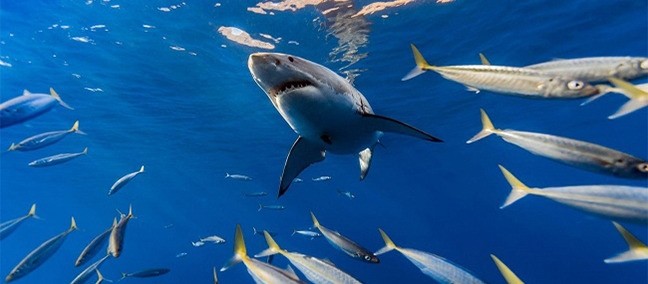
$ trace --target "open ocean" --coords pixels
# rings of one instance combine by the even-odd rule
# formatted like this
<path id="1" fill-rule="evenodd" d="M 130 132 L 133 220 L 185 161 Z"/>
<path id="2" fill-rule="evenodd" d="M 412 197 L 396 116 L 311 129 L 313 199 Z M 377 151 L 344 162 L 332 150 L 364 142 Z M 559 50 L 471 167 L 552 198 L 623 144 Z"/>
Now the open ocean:
<path id="1" fill-rule="evenodd" d="M 481 129 L 478 110 L 484 107 L 497 127 L 559 135 L 598 144 L 648 159 L 648 112 L 645 108 L 615 120 L 606 119 L 628 100 L 619 94 L 610 94 L 582 107 L 583 100 L 537 100 L 483 91 L 477 95 L 431 71 L 407 82 L 400 79 L 415 66 L 409 44 L 414 42 L 432 65 L 479 64 L 478 53 L 483 53 L 496 65 L 523 66 L 555 59 L 595 56 L 648 56 L 648 3 L 644 1 L 456 1 L 448 3 L 421 1 L 351 18 L 371 1 L 355 1 L 345 17 L 327 19 L 320 8 L 310 5 L 294 11 L 266 10 L 266 14 L 255 12 L 256 1 L 214 1 L 32 0 L 26 1 L 0 0 L 0 102 L 22 95 L 24 88 L 34 93 L 47 93 L 52 86 L 75 111 L 59 107 L 28 122 L 0 129 L 0 222 L 25 215 L 34 202 L 41 220 L 29 219 L 0 243 L 0 275 L 3 279 L 20 260 L 45 240 L 66 230 L 73 215 L 80 230 L 71 233 L 58 252 L 40 267 L 15 283 L 69 283 L 83 268 L 74 268 L 74 262 L 85 245 L 131 205 L 136 218 L 129 222 L 122 256 L 107 260 L 100 270 L 107 279 L 118 280 L 122 273 L 152 268 L 169 268 L 170 273 L 154 278 L 126 278 L 123 283 L 212 283 L 212 267 L 220 268 L 232 255 L 235 225 L 241 224 L 250 256 L 267 248 L 263 238 L 253 235 L 253 227 L 277 232 L 275 240 L 285 249 L 329 260 L 364 283 L 435 283 L 395 250 L 381 256 L 379 265 L 357 261 L 334 249 L 324 238 L 311 239 L 290 233 L 311 227 L 310 211 L 314 212 L 322 225 L 339 232 L 374 252 L 384 246 L 377 228 L 385 230 L 397 245 L 433 253 L 460 265 L 487 283 L 506 283 L 488 254 L 496 254 L 526 283 L 648 283 L 648 261 L 605 265 L 603 260 L 628 249 L 610 221 L 531 195 L 504 209 L 499 209 L 511 189 L 496 165 L 502 164 L 528 186 L 543 187 L 575 185 L 612 184 L 648 187 L 646 180 L 626 179 L 580 170 L 530 153 L 493 136 L 472 144 L 464 143 Z M 278 181 L 288 150 L 297 137 L 253 80 L 246 65 L 249 54 L 264 51 L 288 53 L 317 62 L 343 75 L 354 77 L 354 86 L 365 95 L 376 113 L 398 119 L 443 139 L 445 143 L 431 143 L 387 132 L 376 149 L 371 170 L 365 181 L 359 181 L 358 157 L 328 154 L 326 160 L 308 167 L 285 195 L 277 200 Z M 29 152 L 3 152 L 13 143 L 42 132 L 69 129 L 76 119 L 86 135 L 72 134 L 55 145 Z M 27 167 L 29 161 L 60 153 L 81 151 L 88 146 L 89 154 L 62 165 L 43 168 Z M 222 27 L 235 27 L 233 34 L 249 33 L 252 38 L 272 45 L 274 49 L 247 46 L 228 39 L 218 29 Z M 242 263 L 218 275 L 221 283 L 254 283 Z M 114 195 L 106 195 L 113 182 L 143 166 L 147 169 Z M 622 222 L 640 241 L 648 242 L 647 226 Z M 192 242 L 213 234 L 224 238 L 227 243 L 193 247 Z M 283 204 L 285 211 L 258 210 L 259 205 Z M 225 179 L 226 173 L 250 175 L 251 181 Z M 289 261 L 277 255 L 272 264 L 285 268 Z M 245 192 L 267 191 L 265 197 L 244 197 Z M 354 200 L 337 193 L 345 190 L 355 194 Z M 330 176 L 332 180 L 313 182 L 318 176 Z"/>

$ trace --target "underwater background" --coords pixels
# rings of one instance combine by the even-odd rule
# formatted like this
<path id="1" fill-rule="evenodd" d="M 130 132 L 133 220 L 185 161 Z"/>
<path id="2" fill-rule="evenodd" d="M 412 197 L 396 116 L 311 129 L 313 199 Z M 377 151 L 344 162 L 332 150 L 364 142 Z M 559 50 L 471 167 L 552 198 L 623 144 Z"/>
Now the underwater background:
<path id="1" fill-rule="evenodd" d="M 45 94 L 52 86 L 75 111 L 57 107 L 36 119 L 0 130 L 0 146 L 3 150 L 27 137 L 47 131 L 68 129 L 76 119 L 87 136 L 71 135 L 53 146 L 29 152 L 3 152 L 0 156 L 0 221 L 24 216 L 33 202 L 42 220 L 28 220 L 0 243 L 0 274 L 3 278 L 30 250 L 69 227 L 69 216 L 75 216 L 79 230 L 70 234 L 60 250 L 42 266 L 15 283 L 68 283 L 83 269 L 73 267 L 78 254 L 92 238 L 109 227 L 118 210 L 125 212 L 131 203 L 136 218 L 129 222 L 122 257 L 108 260 L 100 269 L 105 278 L 117 280 L 122 273 L 164 266 L 172 271 L 157 278 L 123 280 L 144 283 L 211 283 L 212 266 L 219 268 L 232 256 L 234 227 L 241 223 L 250 256 L 266 248 L 264 239 L 253 235 L 253 227 L 273 231 L 281 248 L 331 260 L 339 267 L 365 283 L 434 283 L 398 252 L 381 255 L 381 264 L 369 264 L 346 257 L 320 238 L 312 240 L 290 233 L 312 226 L 308 211 L 313 211 L 323 226 L 336 230 L 374 252 L 384 245 L 377 229 L 382 227 L 399 246 L 435 253 L 463 267 L 488 283 L 505 283 L 488 254 L 496 254 L 526 283 L 647 283 L 648 265 L 645 261 L 606 265 L 602 260 L 628 249 L 611 222 L 532 195 L 505 209 L 498 209 L 511 189 L 496 166 L 501 163 L 527 185 L 540 187 L 599 184 L 646 186 L 646 180 L 628 180 L 572 168 L 538 156 L 493 137 L 468 145 L 464 142 L 480 130 L 479 107 L 486 110 L 497 127 L 564 136 L 603 145 L 644 159 L 648 157 L 648 112 L 644 109 L 612 121 L 606 118 L 627 100 L 616 93 L 580 107 L 581 100 L 534 100 L 482 91 L 477 95 L 431 71 L 405 83 L 400 80 L 414 65 L 409 44 L 414 42 L 432 65 L 479 64 L 478 53 L 482 52 L 496 65 L 523 66 L 555 59 L 594 56 L 648 56 L 648 1 L 457 1 L 446 3 L 423 1 L 351 17 L 372 1 L 354 1 L 347 15 L 333 20 L 322 15 L 323 6 L 259 13 L 255 1 L 144 1 L 0 0 L 0 98 L 2 102 L 22 94 L 23 89 Z M 442 144 L 387 133 L 374 153 L 372 168 L 366 179 L 360 183 L 356 156 L 327 155 L 326 160 L 305 170 L 282 198 L 276 199 L 278 180 L 288 151 L 296 136 L 252 79 L 246 65 L 248 54 L 261 51 L 289 53 L 317 62 L 354 79 L 354 86 L 365 95 L 376 113 L 399 119 L 444 140 Z M 34 169 L 26 165 L 32 160 L 60 153 L 81 151 L 88 146 L 88 155 L 58 166 Z M 226 38 L 220 27 L 235 27 L 234 35 L 245 31 L 271 49 L 243 45 Z M 221 283 L 253 283 L 242 263 L 218 275 Z M 111 185 L 119 178 L 143 165 L 147 170 L 113 196 L 106 195 Z M 228 242 L 194 247 L 191 242 L 210 235 L 222 236 Z M 622 223 L 642 241 L 648 241 L 646 226 Z M 284 204 L 285 211 L 258 210 L 259 205 Z M 251 181 L 225 179 L 226 173 L 250 175 Z M 244 197 L 244 193 L 266 191 L 268 197 Z M 277 256 L 272 264 L 285 268 L 287 259 Z M 310 179 L 326 175 L 333 179 L 316 183 Z M 353 191 L 355 198 L 348 198 L 337 191 Z"/>

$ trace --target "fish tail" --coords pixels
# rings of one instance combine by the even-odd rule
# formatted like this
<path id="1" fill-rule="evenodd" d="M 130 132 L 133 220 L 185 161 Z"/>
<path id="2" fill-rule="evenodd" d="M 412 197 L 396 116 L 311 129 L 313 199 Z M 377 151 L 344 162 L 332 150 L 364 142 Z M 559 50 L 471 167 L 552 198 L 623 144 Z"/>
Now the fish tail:
<path id="1" fill-rule="evenodd" d="M 86 155 L 88 154 L 88 147 L 85 147 L 82 153 Z"/>
<path id="2" fill-rule="evenodd" d="M 616 263 L 629 261 L 634 260 L 638 260 L 637 256 L 641 254 L 636 253 L 639 251 L 648 250 L 648 248 L 645 244 L 640 241 L 632 234 L 619 224 L 613 221 L 613 224 L 622 236 L 626 242 L 629 248 L 629 250 L 621 253 L 613 257 L 604 260 L 605 263 Z"/>
<path id="3" fill-rule="evenodd" d="M 519 279 L 501 260 L 491 253 L 490 255 L 492 259 L 495 263 L 498 269 L 508 284 L 523 284 L 524 282 Z"/>
<path id="4" fill-rule="evenodd" d="M 384 242 L 385 242 L 385 246 L 373 254 L 377 255 L 383 254 L 397 248 L 397 247 L 387 234 L 381 229 L 380 228 L 378 229 Z"/>
<path id="5" fill-rule="evenodd" d="M 19 146 L 14 143 L 13 142 L 7 150 L 7 152 L 9 151 L 13 151 L 17 149 L 18 147 Z"/>
<path id="6" fill-rule="evenodd" d="M 482 126 L 482 130 L 466 142 L 468 144 L 472 143 L 488 136 L 494 133 L 495 133 L 496 129 L 495 130 L 494 126 L 486 112 L 482 109 L 480 109 L 481 118 Z"/>
<path id="7" fill-rule="evenodd" d="M 128 274 L 123 272 L 122 273 L 121 272 L 122 276 L 118 281 L 120 281 L 128 277 Z"/>
<path id="8" fill-rule="evenodd" d="M 520 199 L 526 196 L 530 191 L 530 189 L 508 171 L 507 169 L 500 165 L 498 165 L 504 176 L 511 186 L 512 188 L 504 204 L 499 208 L 502 209 L 510 205 Z"/>
<path id="9" fill-rule="evenodd" d="M 614 119 L 628 114 L 648 105 L 645 101 L 648 97 L 648 92 L 643 90 L 628 82 L 617 78 L 611 77 L 607 79 L 614 84 L 618 88 L 614 88 L 616 91 L 624 95 L 631 100 L 621 106 L 618 111 L 607 118 Z"/>
<path id="10" fill-rule="evenodd" d="M 257 229 L 254 227 L 253 228 L 253 235 L 257 235 L 258 233 Z"/>
<path id="11" fill-rule="evenodd" d="M 76 222 L 74 218 L 75 217 L 71 217 L 71 224 L 69 229 L 67 230 L 69 231 L 73 231 L 78 229 Z"/>
<path id="12" fill-rule="evenodd" d="M 227 172 L 225 178 L 229 178 L 230 176 L 229 172 L 228 174 Z"/>
<path id="13" fill-rule="evenodd" d="M 28 217 L 32 217 L 36 219 L 40 219 L 40 217 L 36 215 L 36 205 L 34 202 L 31 207 L 27 215 Z"/>
<path id="14" fill-rule="evenodd" d="M 293 230 L 293 233 L 290 235 L 293 236 L 296 234 L 296 230 Z"/>
<path id="15" fill-rule="evenodd" d="M 237 264 L 241 262 L 245 258 L 247 258 L 247 253 L 245 244 L 240 224 L 237 224 L 236 228 L 235 237 L 234 250 L 234 254 L 232 258 L 219 270 L 224 271 Z"/>
<path id="16" fill-rule="evenodd" d="M 264 236 L 268 245 L 268 249 L 265 250 L 254 256 L 256 257 L 264 257 L 272 255 L 279 253 L 281 249 L 271 236 L 267 231 L 264 231 Z"/>
<path id="17" fill-rule="evenodd" d="M 313 212 L 312 211 L 310 212 L 313 223 L 313 225 L 315 228 L 319 228 L 320 226 L 320 224 L 316 218 Z"/>
<path id="18" fill-rule="evenodd" d="M 74 108 L 73 108 L 64 102 L 58 94 L 53 88 L 50 88 L 50 93 L 52 97 L 58 101 L 60 105 L 71 110 L 74 110 Z"/>
<path id="19" fill-rule="evenodd" d="M 76 120 L 69 132 L 78 133 L 76 134 L 86 135 L 86 133 L 80 130 L 79 127 L 79 120 Z"/>
<path id="20" fill-rule="evenodd" d="M 259 205 L 258 212 L 260 212 L 263 208 L 263 206 L 260 202 Z"/>
<path id="21" fill-rule="evenodd" d="M 132 209 L 132 204 L 129 204 L 129 211 L 127 216 L 130 216 L 132 218 L 134 217 Z"/>
<path id="22" fill-rule="evenodd" d="M 144 170 L 144 166 L 143 164 L 138 172 L 141 173 L 142 173 L 146 170 Z"/>
<path id="23" fill-rule="evenodd" d="M 401 79 L 403 81 L 409 80 L 420 75 L 425 72 L 425 71 L 430 69 L 433 68 L 425 59 L 419 51 L 414 44 L 411 44 L 411 48 L 413 53 L 416 65 L 410 72 Z"/>

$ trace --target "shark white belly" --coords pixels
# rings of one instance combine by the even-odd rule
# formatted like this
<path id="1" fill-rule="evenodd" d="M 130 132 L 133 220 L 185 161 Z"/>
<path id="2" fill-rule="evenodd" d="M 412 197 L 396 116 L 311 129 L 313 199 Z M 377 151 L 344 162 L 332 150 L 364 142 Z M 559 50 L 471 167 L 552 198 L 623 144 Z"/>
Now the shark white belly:
<path id="1" fill-rule="evenodd" d="M 434 142 L 440 142 L 441 140 L 402 122 L 375 114 L 365 97 L 347 81 L 326 67 L 295 56 L 277 53 L 256 53 L 249 56 L 248 66 L 255 81 L 267 95 L 280 114 L 299 136 L 293 145 L 288 155 L 281 178 L 279 196 L 283 195 L 292 181 L 309 165 L 323 160 L 327 151 L 337 154 L 358 154 L 361 168 L 361 180 L 365 177 L 369 169 L 373 148 L 383 132 L 394 132 Z"/>

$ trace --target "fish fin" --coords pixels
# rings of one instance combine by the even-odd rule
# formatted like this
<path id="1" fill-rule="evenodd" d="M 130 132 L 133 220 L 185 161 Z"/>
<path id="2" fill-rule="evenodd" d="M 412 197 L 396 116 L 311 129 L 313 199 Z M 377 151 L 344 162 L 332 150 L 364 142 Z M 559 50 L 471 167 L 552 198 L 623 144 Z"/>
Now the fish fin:
<path id="1" fill-rule="evenodd" d="M 479 53 L 480 60 L 482 65 L 491 65 L 491 63 L 483 53 Z"/>
<path id="2" fill-rule="evenodd" d="M 512 189 L 507 198 L 505 202 L 500 208 L 500 210 L 510 205 L 520 199 L 524 197 L 529 193 L 530 189 L 509 172 L 507 169 L 500 165 L 498 165 L 504 176 L 509 183 L 511 185 Z"/>
<path id="3" fill-rule="evenodd" d="M 605 263 L 616 263 L 647 259 L 648 259 L 648 247 L 618 223 L 613 222 L 614 225 L 626 242 L 628 244 L 629 250 L 621 253 L 613 257 L 604 260 Z"/>
<path id="4" fill-rule="evenodd" d="M 500 272 L 505 279 L 508 284 L 524 284 L 524 282 L 517 277 L 501 260 L 491 253 L 490 255 L 492 259 L 495 263 Z"/>
<path id="5" fill-rule="evenodd" d="M 26 96 L 31 95 L 32 93 L 26 89 L 24 89 L 23 92 L 23 94 L 21 95 Z"/>
<path id="6" fill-rule="evenodd" d="M 138 172 L 141 173 L 142 173 L 146 170 L 143 169 L 145 169 L 143 164 Z"/>
<path id="7" fill-rule="evenodd" d="M 259 202 L 259 207 L 258 212 L 259 212 L 263 209 L 263 205 L 260 203 Z"/>
<path id="8" fill-rule="evenodd" d="M 314 227 L 319 229 L 320 225 L 320 224 L 312 211 L 310 212 L 313 224 Z"/>
<path id="9" fill-rule="evenodd" d="M 98 269 L 95 269 L 96 272 L 98 277 L 98 280 L 104 280 L 112 283 L 113 281 L 109 279 L 104 278 L 103 276 Z"/>
<path id="10" fill-rule="evenodd" d="M 397 247 L 387 234 L 381 229 L 380 228 L 378 229 L 384 242 L 385 242 L 385 246 L 373 254 L 377 256 L 383 254 L 397 248 Z"/>
<path id="11" fill-rule="evenodd" d="M 83 135 L 87 135 L 87 134 L 79 129 L 79 120 L 76 120 L 69 132 L 71 132 Z"/>
<path id="12" fill-rule="evenodd" d="M 299 278 L 292 267 L 289 265 L 287 265 L 287 267 L 284 271 L 290 276 L 294 279 L 299 279 Z"/>
<path id="13" fill-rule="evenodd" d="M 114 228 L 117 224 L 118 223 L 116 218 L 114 218 L 113 221 L 112 227 Z"/>
<path id="14" fill-rule="evenodd" d="M 268 249 L 265 250 L 254 256 L 254 257 L 258 258 L 259 257 L 264 257 L 272 255 L 279 253 L 281 249 L 267 231 L 264 231 L 264 236 L 266 241 L 268 245 Z"/>
<path id="15" fill-rule="evenodd" d="M 377 131 L 397 133 L 414 137 L 433 142 L 443 142 L 442 140 L 409 125 L 394 119 L 388 117 L 372 114 L 363 113 L 362 116 L 366 125 L 371 129 Z"/>
<path id="16" fill-rule="evenodd" d="M 482 109 L 480 109 L 481 120 L 482 124 L 482 130 L 466 142 L 468 144 L 472 143 L 488 136 L 492 134 L 496 131 L 493 124 L 490 119 L 486 112 Z"/>
<path id="17" fill-rule="evenodd" d="M 290 235 L 293 236 L 296 234 L 296 230 L 293 230 L 293 233 Z"/>
<path id="18" fill-rule="evenodd" d="M 78 229 L 76 222 L 74 218 L 75 217 L 71 217 L 71 224 L 69 229 L 67 230 L 69 231 L 73 231 Z"/>
<path id="19" fill-rule="evenodd" d="M 56 91 L 52 88 L 50 88 L 50 92 L 51 96 L 57 100 L 61 106 L 62 106 L 71 110 L 74 110 L 74 108 L 73 108 L 67 104 L 63 101 L 62 100 Z"/>
<path id="20" fill-rule="evenodd" d="M 643 90 L 628 82 L 617 78 L 611 77 L 607 79 L 612 83 L 621 91 L 620 93 L 624 95 L 630 99 L 635 99 L 648 98 L 648 92 Z"/>
<path id="21" fill-rule="evenodd" d="M 225 178 L 229 178 L 230 176 L 229 172 L 228 174 L 227 172 Z"/>
<path id="22" fill-rule="evenodd" d="M 13 142 L 7 150 L 7 152 L 9 151 L 13 151 L 17 149 L 19 146 L 16 144 L 14 143 Z"/>
<path id="23" fill-rule="evenodd" d="M 129 216 L 133 217 L 132 208 L 132 204 L 129 204 L 129 211 L 127 216 Z"/>
<path id="24" fill-rule="evenodd" d="M 411 44 L 411 48 L 413 53 L 416 65 L 412 70 L 401 79 L 401 81 L 406 81 L 418 76 L 425 72 L 427 68 L 428 69 L 433 66 L 428 64 L 424 57 L 422 55 L 419 51 L 414 44 Z"/>
<path id="25" fill-rule="evenodd" d="M 257 229 L 254 227 L 253 228 L 253 235 L 257 235 L 258 233 Z"/>
<path id="26" fill-rule="evenodd" d="M 336 266 L 331 260 L 327 258 L 324 258 L 320 260 L 334 267 L 336 267 Z"/>
<path id="27" fill-rule="evenodd" d="M 37 219 L 41 219 L 36 215 L 36 203 L 34 203 L 30 208 L 29 213 L 28 211 L 27 217 L 33 217 Z"/>
<path id="28" fill-rule="evenodd" d="M 608 119 L 615 119 L 633 112 L 644 107 L 648 106 L 648 100 L 647 100 L 630 99 L 629 101 L 624 104 L 613 114 L 609 116 L 608 115 Z"/>
<path id="29" fill-rule="evenodd" d="M 128 277 L 128 274 L 124 272 L 120 273 L 122 274 L 122 277 L 117 281 L 120 281 Z"/>
<path id="30" fill-rule="evenodd" d="M 247 257 L 247 253 L 245 244 L 240 224 L 237 224 L 236 228 L 235 237 L 234 250 L 234 254 L 232 258 L 219 270 L 224 271 L 235 265 L 240 262 Z"/>
<path id="31" fill-rule="evenodd" d="M 474 92 L 476 94 L 480 93 L 480 90 L 477 88 L 470 86 L 465 86 L 467 91 Z"/>
<path id="32" fill-rule="evenodd" d="M 591 96 L 580 104 L 580 106 L 583 106 L 588 104 L 609 93 L 614 92 L 619 92 L 617 88 L 614 88 L 607 85 L 602 84 L 595 85 L 595 87 L 599 90 L 598 94 Z"/>
<path id="33" fill-rule="evenodd" d="M 213 267 L 213 278 L 214 284 L 218 284 L 218 279 L 216 267 Z"/>
<path id="34" fill-rule="evenodd" d="M 85 147 L 83 151 L 81 152 L 86 155 L 87 155 L 88 151 L 88 147 Z"/>
<path id="35" fill-rule="evenodd" d="M 280 182 L 278 197 L 281 197 L 288 189 L 293 180 L 305 169 L 312 164 L 322 161 L 325 157 L 325 150 L 319 146 L 306 140 L 303 137 L 299 136 L 292 146 L 286 159 Z"/>
<path id="36" fill-rule="evenodd" d="M 372 148 L 367 148 L 359 153 L 360 176 L 360 180 L 363 180 L 366 176 L 367 175 L 371 165 L 372 155 L 372 153 L 374 146 L 370 147 Z M 339 189 L 337 193 L 340 193 Z"/>

